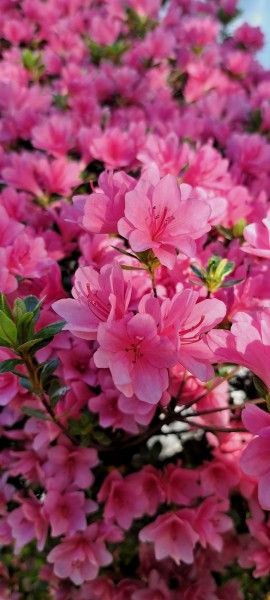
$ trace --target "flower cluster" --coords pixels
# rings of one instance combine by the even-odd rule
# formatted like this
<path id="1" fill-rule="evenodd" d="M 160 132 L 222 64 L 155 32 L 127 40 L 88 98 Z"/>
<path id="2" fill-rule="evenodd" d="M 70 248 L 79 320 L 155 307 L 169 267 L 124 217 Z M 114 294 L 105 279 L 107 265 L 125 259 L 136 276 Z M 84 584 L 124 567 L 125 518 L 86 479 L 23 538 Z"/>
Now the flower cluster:
<path id="1" fill-rule="evenodd" d="M 244 23 L 229 34 L 228 26 L 238 13 L 236 0 L 101 0 L 2 0 L 0 22 L 0 434 L 0 598 L 12 600 L 254 600 L 266 599 L 270 569 L 270 235 L 270 76 L 255 58 L 264 41 L 260 29 Z"/>

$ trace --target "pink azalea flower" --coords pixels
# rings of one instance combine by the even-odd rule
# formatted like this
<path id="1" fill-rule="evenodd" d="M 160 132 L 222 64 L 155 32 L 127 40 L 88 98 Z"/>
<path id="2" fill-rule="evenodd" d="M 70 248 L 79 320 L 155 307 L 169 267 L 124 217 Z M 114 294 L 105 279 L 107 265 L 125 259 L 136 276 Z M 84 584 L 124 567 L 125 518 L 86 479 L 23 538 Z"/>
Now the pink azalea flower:
<path id="1" fill-rule="evenodd" d="M 100 368 L 109 368 L 115 385 L 128 398 L 134 394 L 141 400 L 155 405 L 161 399 L 162 393 L 168 388 L 168 368 L 176 362 L 174 346 L 169 341 L 159 336 L 154 319 L 149 315 L 138 314 L 134 316 L 127 316 L 121 320 L 108 323 L 103 323 L 99 326 L 97 338 L 100 346 L 94 355 L 95 365 Z"/>
<path id="2" fill-rule="evenodd" d="M 232 159 L 235 164 L 233 169 L 236 175 L 243 178 L 243 173 L 246 174 L 256 176 L 262 171 L 269 170 L 270 148 L 264 139 L 264 138 L 257 134 L 252 134 L 252 135 L 241 133 L 235 133 L 230 137 L 227 150 L 228 152 L 228 157 Z"/>
<path id="3" fill-rule="evenodd" d="M 55 156 L 64 156 L 74 145 L 75 138 L 74 135 L 74 125 L 71 119 L 63 115 L 55 114 L 48 118 L 42 123 L 33 128 L 32 133 L 32 138 L 33 144 L 36 148 L 44 150 Z"/>
<path id="4" fill-rule="evenodd" d="M 7 246 L 13 243 L 24 228 L 23 224 L 20 223 L 16 220 L 10 217 L 4 206 L 0 206 L 0 246 Z"/>
<path id="5" fill-rule="evenodd" d="M 13 538 L 15 539 L 15 553 L 18 554 L 22 548 L 32 540 L 36 538 L 37 540 L 37 547 L 39 551 L 43 550 L 46 541 L 48 528 L 47 521 L 43 513 L 42 505 L 34 498 L 29 499 L 25 499 L 21 502 L 21 506 L 9 513 L 7 521 L 11 528 Z"/>
<path id="6" fill-rule="evenodd" d="M 132 596 L 132 600 L 171 600 L 171 592 L 167 586 L 165 580 L 159 575 L 158 571 L 152 571 L 149 575 L 149 587 L 146 589 L 140 589 L 134 592 Z"/>
<path id="7" fill-rule="evenodd" d="M 58 355 L 61 362 L 61 373 L 66 381 L 80 380 L 80 381 L 90 385 L 95 385 L 96 381 L 96 377 L 91 368 L 92 353 L 87 343 L 80 340 L 76 340 L 72 347 L 71 351 L 59 350 Z"/>
<path id="8" fill-rule="evenodd" d="M 17 289 L 18 285 L 17 279 L 14 275 L 10 273 L 9 264 L 8 266 L 11 248 L 0 248 L 0 289 L 1 293 L 9 294 L 13 292 Z"/>
<path id="9" fill-rule="evenodd" d="M 125 284 L 121 268 L 116 263 L 113 265 L 108 265 L 101 268 L 100 274 L 92 267 L 82 267 L 77 270 L 75 274 L 75 282 L 72 291 L 74 299 L 65 299 L 56 301 L 52 306 L 56 313 L 68 322 L 64 327 L 78 337 L 85 339 L 96 339 L 99 324 L 109 319 L 120 318 L 124 315 L 129 303 L 130 295 L 130 288 Z"/>
<path id="10" fill-rule="evenodd" d="M 158 509 L 159 505 L 165 501 L 165 491 L 163 482 L 159 472 L 160 471 L 149 465 L 143 468 L 137 473 L 131 475 L 130 481 L 134 480 L 134 487 L 136 486 L 139 490 L 140 496 L 144 505 L 143 509 L 143 513 L 150 515 L 154 515 Z"/>
<path id="11" fill-rule="evenodd" d="M 83 492 L 75 491 L 61 492 L 55 489 L 48 491 L 44 501 L 44 512 L 51 526 L 51 533 L 54 538 L 62 534 L 72 535 L 78 531 L 86 529 L 87 525 L 86 517 L 86 513 L 96 511 L 96 504 L 91 501 L 87 501 Z"/>
<path id="12" fill-rule="evenodd" d="M 191 503 L 191 501 L 200 496 L 200 484 L 198 474 L 195 470 L 182 468 L 181 466 L 169 464 L 165 470 L 164 479 L 164 485 L 166 492 L 166 497 L 169 504 L 187 505 Z"/>
<path id="13" fill-rule="evenodd" d="M 18 378 L 10 372 L 0 374 L 0 406 L 5 406 L 11 402 L 14 397 L 15 397 L 19 390 Z M 2 348 L 0 350 L 0 361 L 8 360 L 13 357 L 9 351 Z"/>
<path id="14" fill-rule="evenodd" d="M 61 578 L 70 578 L 75 585 L 80 585 L 85 581 L 93 580 L 97 577 L 100 567 L 109 565 L 113 558 L 106 548 L 104 542 L 99 536 L 99 529 L 97 523 L 88 526 L 85 531 L 66 538 L 51 551 L 48 556 L 48 561 L 54 565 L 54 573 Z"/>
<path id="15" fill-rule="evenodd" d="M 237 28 L 234 32 L 234 38 L 236 42 L 241 44 L 245 46 L 250 51 L 255 51 L 259 49 L 263 46 L 264 37 L 260 27 L 253 26 L 245 22 Z"/>
<path id="16" fill-rule="evenodd" d="M 249 442 L 241 457 L 240 464 L 244 472 L 258 480 L 258 496 L 260 504 L 264 510 L 270 510 L 270 465 L 269 461 L 270 455 L 270 414 L 251 404 L 246 406 L 242 412 L 242 419 L 245 426 L 252 434 L 255 434 L 255 438 Z"/>
<path id="17" fill-rule="evenodd" d="M 191 160 L 183 177 L 184 182 L 188 183 L 193 186 L 200 186 L 207 190 L 209 190 L 220 194 L 229 191 L 231 188 L 231 179 L 228 170 L 228 160 L 223 158 L 222 157 L 217 150 L 210 145 L 203 145 L 198 151 Z"/>
<path id="18" fill-rule="evenodd" d="M 175 132 L 171 132 L 165 137 L 161 137 L 150 133 L 147 137 L 145 145 L 141 151 L 139 152 L 137 157 L 141 162 L 147 166 L 154 162 L 156 163 L 159 169 L 161 176 L 168 174 L 178 176 L 187 163 L 190 155 L 187 144 L 179 145 L 179 139 Z"/>
<path id="19" fill-rule="evenodd" d="M 156 560 L 161 560 L 170 557 L 178 564 L 182 562 L 190 565 L 193 561 L 193 553 L 194 547 L 199 538 L 198 534 L 194 530 L 193 528 L 185 518 L 181 518 L 181 510 L 175 513 L 171 512 L 160 516 L 152 523 L 143 528 L 140 532 L 139 537 L 142 542 L 149 542 L 154 543 L 155 553 Z"/>
<path id="20" fill-rule="evenodd" d="M 193 524 L 194 529 L 198 534 L 200 539 L 200 543 L 204 548 L 209 545 L 218 552 L 221 552 L 223 545 L 223 541 L 222 534 L 232 529 L 233 525 L 232 519 L 224 513 L 229 510 L 229 502 L 225 500 L 220 500 L 216 497 L 212 496 L 205 499 L 200 505 L 196 511 L 196 515 Z"/>
<path id="21" fill-rule="evenodd" d="M 53 193 L 65 196 L 69 195 L 74 187 L 78 186 L 80 182 L 79 176 L 82 169 L 81 165 L 73 161 L 69 161 L 63 156 L 55 158 L 51 161 L 37 152 L 36 154 L 24 152 L 19 155 L 15 154 L 10 155 L 9 162 L 2 171 L 4 181 L 18 188 L 29 192 L 38 197 Z"/>
<path id="22" fill-rule="evenodd" d="M 241 248 L 243 251 L 249 254 L 264 258 L 270 258 L 270 215 L 264 219 L 260 222 L 250 224 L 245 228 L 243 233 L 245 241 L 246 241 Z"/>
<path id="23" fill-rule="evenodd" d="M 144 500 L 141 496 L 140 491 L 135 480 L 131 476 L 123 479 L 118 471 L 114 470 L 107 477 L 104 481 L 98 494 L 98 502 L 105 502 L 104 516 L 107 521 L 116 521 L 119 526 L 126 530 L 130 528 L 132 521 L 136 518 L 140 517 L 144 512 L 145 504 Z"/>
<path id="24" fill-rule="evenodd" d="M 217 325 L 224 317 L 226 313 L 226 308 L 224 303 L 216 299 L 208 299 L 197 302 L 199 295 L 191 289 L 186 289 L 174 295 L 172 299 L 166 299 L 160 304 L 159 300 L 150 295 L 143 296 L 140 302 L 139 307 L 140 312 L 153 315 L 158 326 L 159 332 L 165 338 L 169 338 L 172 343 L 177 347 L 177 360 L 189 371 L 202 381 L 209 380 L 213 375 L 213 371 L 210 362 L 213 362 L 213 356 L 204 340 L 205 334 Z"/>
<path id="25" fill-rule="evenodd" d="M 148 403 L 140 400 L 135 396 L 128 398 L 123 394 L 120 394 L 118 400 L 118 407 L 124 414 L 129 416 L 139 424 L 142 425 L 148 425 L 151 421 L 154 415 L 155 411 L 155 406 Z"/>
<path id="26" fill-rule="evenodd" d="M 50 261 L 45 246 L 44 239 L 41 237 L 31 237 L 24 232 L 23 231 L 16 239 L 13 244 L 11 252 L 9 256 L 9 267 L 11 272 L 22 277 L 26 277 L 33 278 L 42 276 L 46 266 L 49 267 Z"/>
<path id="27" fill-rule="evenodd" d="M 121 170 L 115 173 L 109 172 L 103 172 L 100 176 L 98 182 L 99 186 L 96 191 L 85 199 L 82 222 L 82 225 L 85 229 L 94 233 L 117 233 L 117 223 L 124 213 L 125 197 L 125 193 L 133 188 L 136 183 L 134 179 Z M 76 204 L 76 199 L 81 199 L 81 196 L 75 197 L 74 198 Z"/>
<path id="28" fill-rule="evenodd" d="M 96 466 L 98 462 L 96 450 L 92 448 L 74 448 L 68 444 L 65 445 L 60 443 L 55 446 L 49 448 L 47 455 L 48 459 L 43 467 L 46 477 L 47 486 L 51 489 L 61 490 L 71 485 L 75 486 L 81 489 L 86 489 L 91 486 L 94 478 L 90 469 Z"/>
<path id="29" fill-rule="evenodd" d="M 98 395 L 90 398 L 88 405 L 91 412 L 98 413 L 100 425 L 105 428 L 110 427 L 116 429 L 120 428 L 130 433 L 137 434 L 139 430 L 134 418 L 133 414 L 126 414 L 121 411 L 119 407 L 119 398 L 120 394 L 118 390 L 114 389 L 108 389 Z"/>
<path id="30" fill-rule="evenodd" d="M 142 143 L 143 139 L 144 128 L 138 124 L 135 128 L 132 124 L 128 131 L 124 131 L 117 127 L 107 127 L 105 131 L 93 133 L 90 145 L 90 150 L 92 155 L 95 159 L 102 160 L 105 164 L 106 168 L 117 168 L 131 165 L 134 163 L 137 152 Z"/>
<path id="31" fill-rule="evenodd" d="M 210 208 L 201 198 L 199 193 L 194 191 L 189 185 L 178 185 L 176 178 L 171 175 L 167 175 L 157 182 L 156 175 L 152 179 L 153 183 L 142 177 L 134 189 L 126 194 L 125 207 L 125 217 L 121 219 L 118 224 L 119 233 L 129 240 L 132 250 L 139 252 L 151 249 L 163 265 L 171 270 L 176 263 L 176 250 L 180 251 L 189 256 L 193 256 L 196 248 L 194 240 L 200 237 L 210 229 L 208 222 L 210 215 Z"/>
<path id="32" fill-rule="evenodd" d="M 270 316 L 266 310 L 264 312 L 258 311 L 252 314 L 241 312 L 235 314 L 233 320 L 233 324 L 230 332 L 222 330 L 214 330 L 209 333 L 207 337 L 208 343 L 216 358 L 216 361 L 221 361 L 238 364 L 246 367 L 255 373 L 258 377 L 262 379 L 270 390 L 269 358 L 270 354 Z"/>
<path id="33" fill-rule="evenodd" d="M 221 498 L 228 498 L 230 491 L 238 485 L 240 476 L 238 465 L 230 460 L 220 460 L 216 456 L 216 460 L 203 466 L 201 470 L 201 482 L 203 494 L 206 495 L 215 494 Z"/>

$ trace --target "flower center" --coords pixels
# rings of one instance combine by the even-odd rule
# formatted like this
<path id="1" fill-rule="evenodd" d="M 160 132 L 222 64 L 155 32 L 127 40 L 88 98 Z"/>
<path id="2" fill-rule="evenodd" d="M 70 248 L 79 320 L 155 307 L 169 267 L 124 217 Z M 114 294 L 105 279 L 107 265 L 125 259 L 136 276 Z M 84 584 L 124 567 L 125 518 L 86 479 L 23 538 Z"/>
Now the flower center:
<path id="1" fill-rule="evenodd" d="M 174 215 L 168 215 L 168 208 L 166 207 L 160 212 L 158 212 L 157 208 L 154 204 L 152 207 L 151 220 L 152 239 L 156 240 L 162 236 L 167 227 L 174 219 Z"/>
<path id="2" fill-rule="evenodd" d="M 137 336 L 135 341 L 125 348 L 125 352 L 130 353 L 131 362 L 134 364 L 141 358 L 143 357 L 143 353 L 141 350 L 141 344 L 143 340 L 143 337 Z"/>

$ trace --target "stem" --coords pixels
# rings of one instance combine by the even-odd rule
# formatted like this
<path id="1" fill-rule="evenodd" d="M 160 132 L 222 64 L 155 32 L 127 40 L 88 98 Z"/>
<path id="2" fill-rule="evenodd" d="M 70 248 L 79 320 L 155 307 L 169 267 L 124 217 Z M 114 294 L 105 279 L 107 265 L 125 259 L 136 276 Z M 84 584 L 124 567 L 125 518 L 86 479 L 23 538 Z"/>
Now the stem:
<path id="1" fill-rule="evenodd" d="M 186 409 L 197 403 L 204 398 L 215 389 L 221 385 L 224 381 L 228 381 L 234 377 L 237 372 L 240 368 L 241 367 L 235 367 L 227 376 L 223 376 L 223 378 L 217 378 L 216 383 L 213 384 L 210 389 L 208 389 L 203 393 L 199 396 L 190 402 L 186 404 L 181 407 L 181 413 Z"/>
<path id="2" fill-rule="evenodd" d="M 207 432 L 211 432 L 216 433 L 221 432 L 221 433 L 242 432 L 246 432 L 248 431 L 244 428 L 234 428 L 205 426 L 199 423 L 197 423 L 186 418 L 184 422 L 192 426 L 195 426 Z"/>
<path id="3" fill-rule="evenodd" d="M 51 419 L 55 424 L 73 444 L 78 445 L 78 441 L 71 435 L 69 433 L 63 424 L 59 421 L 46 397 L 46 393 L 43 389 L 42 384 L 38 375 L 38 372 L 36 368 L 37 365 L 35 360 L 28 354 L 23 354 L 21 359 L 23 359 L 28 372 L 30 382 L 31 382 L 33 390 L 33 394 L 37 396 L 41 402 L 47 413 L 50 415 Z"/>
<path id="4" fill-rule="evenodd" d="M 154 295 L 154 297 L 158 298 L 157 297 L 157 292 L 155 278 L 154 270 L 153 269 L 149 269 L 149 271 L 152 283 L 152 287 Z"/>
<path id="5" fill-rule="evenodd" d="M 230 406 L 223 406 L 211 409 L 207 409 L 200 411 L 192 412 L 192 414 L 186 416 L 191 417 L 195 417 L 210 414 L 219 412 L 227 410 L 242 410 L 242 406 L 238 406 L 234 405 L 232 406 L 228 405 Z"/>

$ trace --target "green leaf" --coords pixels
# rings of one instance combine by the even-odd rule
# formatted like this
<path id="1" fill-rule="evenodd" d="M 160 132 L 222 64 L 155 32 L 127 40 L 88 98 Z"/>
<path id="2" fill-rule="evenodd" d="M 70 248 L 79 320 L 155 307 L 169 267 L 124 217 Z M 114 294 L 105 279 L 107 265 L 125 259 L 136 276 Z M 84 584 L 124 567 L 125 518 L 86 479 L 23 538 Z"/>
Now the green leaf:
<path id="1" fill-rule="evenodd" d="M 36 352 L 37 350 L 37 346 L 39 342 L 43 342 L 43 340 L 36 338 L 38 339 L 33 339 L 26 342 L 17 347 L 17 351 L 22 354 L 22 353 L 27 352 L 30 350 L 36 349 L 35 350 Z M 46 340 L 46 344 L 43 345 L 47 345 L 47 341 Z"/>
<path id="2" fill-rule="evenodd" d="M 243 233 L 247 223 L 246 219 L 242 218 L 243 219 L 239 219 L 233 226 L 232 230 L 234 238 L 239 238 L 243 237 Z"/>
<path id="3" fill-rule="evenodd" d="M 142 270 L 146 271 L 146 268 L 144 267 L 139 267 L 131 266 L 123 264 L 120 264 L 120 267 L 124 270 L 131 270 L 133 271 Z"/>
<path id="4" fill-rule="evenodd" d="M 17 331 L 16 326 L 12 320 L 7 316 L 3 310 L 0 310 L 0 338 L 1 338 L 7 342 L 12 346 L 16 346 L 17 342 Z"/>
<path id="5" fill-rule="evenodd" d="M 203 273 L 203 271 L 201 271 L 198 267 L 194 265 L 190 265 L 191 268 L 195 275 L 203 281 L 204 281 L 205 277 Z"/>
<path id="6" fill-rule="evenodd" d="M 63 396 L 68 392 L 70 388 L 67 386 L 59 386 L 51 395 L 50 391 L 48 392 L 50 399 L 50 404 L 54 407 L 55 407 L 59 399 Z"/>
<path id="7" fill-rule="evenodd" d="M 119 40 L 114 43 L 110 45 L 104 45 L 96 43 L 95 41 L 89 38 L 85 39 L 86 44 L 90 51 L 92 60 L 94 64 L 99 65 L 101 60 L 110 60 L 118 64 L 122 55 L 129 47 L 129 43 L 124 40 Z"/>
<path id="8" fill-rule="evenodd" d="M 9 372 L 13 372 L 14 368 L 19 364 L 23 364 L 23 361 L 19 359 L 6 359 L 8 360 L 1 361 L 0 364 L 0 374 L 6 373 Z"/>
<path id="9" fill-rule="evenodd" d="M 38 298 L 32 295 L 31 295 L 24 298 L 24 303 L 27 311 L 30 312 L 34 313 L 36 316 L 39 312 L 39 310 L 44 300 L 44 299 L 39 300 Z"/>
<path id="10" fill-rule="evenodd" d="M 22 61 L 23 65 L 28 71 L 32 72 L 36 72 L 41 74 L 44 68 L 43 64 L 42 63 L 42 57 L 40 53 L 39 52 L 35 52 L 28 48 L 25 48 L 22 53 Z"/>
<path id="11" fill-rule="evenodd" d="M 29 379 L 28 378 L 23 376 L 24 377 L 20 377 L 19 381 L 22 386 L 23 387 L 29 391 L 32 392 L 33 390 L 32 385 Z"/>
<path id="12" fill-rule="evenodd" d="M 217 224 L 216 229 L 220 235 L 221 234 L 225 239 L 231 240 L 233 239 L 233 235 L 231 230 L 220 225 L 218 225 Z"/>
<path id="13" fill-rule="evenodd" d="M 54 323 L 53 323 L 39 330 L 33 337 L 33 339 L 43 339 L 53 337 L 60 332 L 61 332 L 65 324 L 65 321 L 59 321 Z"/>
<path id="14" fill-rule="evenodd" d="M 22 408 L 22 412 L 26 415 L 30 417 L 34 417 L 41 420 L 49 420 L 49 419 L 48 415 L 41 410 L 28 406 L 23 406 Z"/>
<path id="15" fill-rule="evenodd" d="M 32 339 L 32 338 L 34 334 L 34 318 L 35 318 L 33 313 L 32 313 L 27 312 L 18 318 L 17 325 L 18 338 L 18 342 L 20 345 L 25 343 Z"/>
<path id="16" fill-rule="evenodd" d="M 0 337 L 0 346 L 3 347 L 11 348 L 13 346 L 12 344 L 8 342 L 4 339 Z"/>
<path id="17" fill-rule="evenodd" d="M 235 263 L 229 261 L 225 263 L 224 264 L 222 267 L 222 276 L 225 276 L 229 274 L 233 271 L 235 267 Z M 226 260 L 225 258 L 224 261 Z"/>
<path id="18" fill-rule="evenodd" d="M 14 303 L 13 308 L 12 314 L 16 321 L 17 322 L 21 319 L 26 312 L 26 307 L 24 302 L 21 298 L 17 298 Z"/>
<path id="19" fill-rule="evenodd" d="M 48 377 L 52 377 L 51 376 L 57 368 L 58 367 L 60 362 L 58 358 L 55 358 L 43 364 L 40 375 L 42 383 L 43 382 L 44 383 Z"/>
<path id="20" fill-rule="evenodd" d="M 4 294 L 1 293 L 0 296 L 0 310 L 2 310 L 7 316 L 11 318 L 12 316 L 12 314 L 11 309 L 7 300 Z"/>
<path id="21" fill-rule="evenodd" d="M 152 30 L 157 26 L 158 22 L 151 19 L 147 16 L 142 16 L 133 9 L 129 7 L 126 8 L 127 19 L 127 23 L 130 31 L 132 35 L 140 38 L 144 38 L 147 33 Z"/>
<path id="22" fill-rule="evenodd" d="M 138 260 L 138 256 L 135 256 L 137 255 L 131 253 L 131 252 L 126 251 L 116 246 L 114 246 L 112 245 L 111 247 L 120 253 L 128 256 L 134 259 Z"/>
<path id="23" fill-rule="evenodd" d="M 233 286 L 238 284 L 242 282 L 243 280 L 243 278 L 239 279 L 234 279 L 228 280 L 222 283 L 221 288 L 226 288 L 233 287 Z"/>

